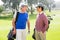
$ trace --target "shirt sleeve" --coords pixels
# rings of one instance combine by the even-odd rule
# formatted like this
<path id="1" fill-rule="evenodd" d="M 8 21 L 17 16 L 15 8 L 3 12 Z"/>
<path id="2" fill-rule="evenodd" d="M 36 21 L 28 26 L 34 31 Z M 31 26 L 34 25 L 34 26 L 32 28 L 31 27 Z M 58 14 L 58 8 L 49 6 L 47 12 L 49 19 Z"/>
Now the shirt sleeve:
<path id="1" fill-rule="evenodd" d="M 27 12 L 27 22 L 29 20 L 29 16 Z"/>
<path id="2" fill-rule="evenodd" d="M 29 20 L 29 14 L 27 19 Z"/>
<path id="3" fill-rule="evenodd" d="M 44 14 L 43 19 L 45 26 L 44 25 L 45 29 L 44 27 L 43 32 L 46 31 L 47 27 L 48 29 L 48 19 L 46 15 L 45 16 Z"/>
<path id="4" fill-rule="evenodd" d="M 13 17 L 14 18 L 16 18 L 17 12 L 16 10 Z"/>

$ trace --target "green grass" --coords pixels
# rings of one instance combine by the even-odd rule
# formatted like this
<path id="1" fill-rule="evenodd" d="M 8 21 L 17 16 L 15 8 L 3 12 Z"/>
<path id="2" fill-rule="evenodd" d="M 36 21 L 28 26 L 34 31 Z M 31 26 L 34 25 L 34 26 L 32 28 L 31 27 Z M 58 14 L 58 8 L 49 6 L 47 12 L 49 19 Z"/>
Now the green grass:
<path id="1" fill-rule="evenodd" d="M 60 40 L 60 11 L 56 11 L 58 10 L 54 11 L 53 11 L 49 13 L 50 12 L 46 11 L 47 15 L 51 15 L 55 14 L 55 16 L 52 16 L 53 20 L 51 22 L 48 32 L 46 34 L 46 39 L 49 40 Z M 7 18 L 3 17 L 0 17 L 0 40 L 7 40 L 7 35 L 12 26 L 11 23 L 11 21 L 12 17 L 5 17 Z M 27 35 L 27 40 L 33 40 L 32 37 L 34 27 L 36 18 L 36 14 L 32 14 L 34 15 L 30 15 L 30 20 L 31 26 L 31 30 L 30 34 Z M 34 13 L 35 13 L 35 12 L 34 11 Z"/>
<path id="2" fill-rule="evenodd" d="M 0 16 L 0 20 L 11 20 L 13 16 L 13 14 L 9 14 L 11 15 L 4 16 Z"/>

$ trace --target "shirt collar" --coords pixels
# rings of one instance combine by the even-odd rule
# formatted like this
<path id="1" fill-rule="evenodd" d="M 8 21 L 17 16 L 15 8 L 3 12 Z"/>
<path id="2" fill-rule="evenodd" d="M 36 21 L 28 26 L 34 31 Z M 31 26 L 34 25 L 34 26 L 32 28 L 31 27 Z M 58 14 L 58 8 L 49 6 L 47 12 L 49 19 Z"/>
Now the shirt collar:
<path id="1" fill-rule="evenodd" d="M 43 11 L 38 14 L 42 15 L 40 14 L 45 13 Z"/>
<path id="2" fill-rule="evenodd" d="M 21 13 L 28 13 L 26 12 L 18 11 Z"/>

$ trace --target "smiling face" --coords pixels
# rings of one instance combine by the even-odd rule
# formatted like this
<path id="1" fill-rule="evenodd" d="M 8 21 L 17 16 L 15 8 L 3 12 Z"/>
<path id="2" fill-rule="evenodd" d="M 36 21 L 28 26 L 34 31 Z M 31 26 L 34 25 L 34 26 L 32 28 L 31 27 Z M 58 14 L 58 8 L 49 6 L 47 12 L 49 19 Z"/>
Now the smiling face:
<path id="1" fill-rule="evenodd" d="M 26 12 L 28 7 L 25 5 L 21 7 L 21 11 Z"/>

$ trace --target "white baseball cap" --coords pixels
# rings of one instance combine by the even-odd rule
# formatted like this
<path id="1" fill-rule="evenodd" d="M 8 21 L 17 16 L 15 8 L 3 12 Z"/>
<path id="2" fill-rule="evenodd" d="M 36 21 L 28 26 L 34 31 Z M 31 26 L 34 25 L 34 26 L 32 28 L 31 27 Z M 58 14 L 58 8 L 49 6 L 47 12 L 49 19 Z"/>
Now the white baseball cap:
<path id="1" fill-rule="evenodd" d="M 19 7 L 21 8 L 25 6 L 28 6 L 27 3 L 20 3 Z"/>

